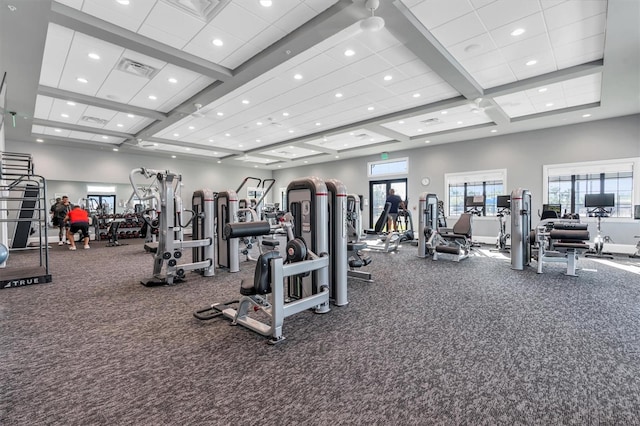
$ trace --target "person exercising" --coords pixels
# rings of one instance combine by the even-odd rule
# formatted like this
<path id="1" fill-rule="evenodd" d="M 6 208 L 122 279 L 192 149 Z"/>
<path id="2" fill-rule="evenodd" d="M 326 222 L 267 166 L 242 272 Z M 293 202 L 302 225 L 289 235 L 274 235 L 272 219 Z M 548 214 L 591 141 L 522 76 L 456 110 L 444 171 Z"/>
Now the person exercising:
<path id="1" fill-rule="evenodd" d="M 89 249 L 89 219 L 88 212 L 80 207 L 79 205 L 75 205 L 67 214 L 64 220 L 69 222 L 70 225 L 67 231 L 67 238 L 70 244 L 69 250 L 76 250 L 74 235 L 77 232 L 82 232 L 83 241 L 84 245 L 84 249 Z"/>
<path id="2" fill-rule="evenodd" d="M 52 207 L 53 218 L 53 222 L 59 229 L 59 241 L 58 245 L 64 245 L 64 239 L 67 234 L 68 230 L 68 225 L 65 220 L 66 216 L 73 207 L 69 200 L 68 196 L 64 195 L 61 199 L 57 199 L 57 201 L 54 207 Z M 67 240 L 67 245 L 71 242 Z"/>
<path id="3" fill-rule="evenodd" d="M 397 233 L 397 220 L 399 207 L 402 202 L 401 196 L 395 195 L 395 191 L 392 187 L 389 191 L 389 194 L 385 202 L 391 204 L 388 216 L 387 225 L 387 231 L 390 232 L 393 224 L 393 230 Z"/>

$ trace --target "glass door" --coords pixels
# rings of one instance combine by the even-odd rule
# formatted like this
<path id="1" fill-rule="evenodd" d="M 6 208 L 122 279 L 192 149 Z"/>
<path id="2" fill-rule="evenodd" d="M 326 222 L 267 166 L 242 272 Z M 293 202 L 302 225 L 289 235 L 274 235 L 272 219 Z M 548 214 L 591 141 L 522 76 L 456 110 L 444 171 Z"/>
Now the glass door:
<path id="1" fill-rule="evenodd" d="M 382 180 L 374 181 L 370 181 L 370 201 L 369 208 L 370 228 L 374 228 L 376 222 L 383 211 L 390 189 L 394 189 L 396 195 L 400 196 L 406 203 L 407 191 L 407 178 L 402 179 Z"/>

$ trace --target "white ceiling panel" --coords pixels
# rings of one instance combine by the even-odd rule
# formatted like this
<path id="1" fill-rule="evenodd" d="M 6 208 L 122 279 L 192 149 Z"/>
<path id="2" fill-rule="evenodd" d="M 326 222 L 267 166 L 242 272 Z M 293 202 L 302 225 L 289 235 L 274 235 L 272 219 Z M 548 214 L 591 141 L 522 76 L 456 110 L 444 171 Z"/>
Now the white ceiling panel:
<path id="1" fill-rule="evenodd" d="M 372 145 L 390 140 L 389 138 L 367 129 L 362 128 L 348 132 L 328 135 L 305 143 L 308 145 L 322 147 L 322 148 L 335 150 L 339 152 L 345 150 Z"/>
<path id="2" fill-rule="evenodd" d="M 73 31 L 67 29 L 55 24 L 48 24 L 47 35 L 41 68 L 39 84 L 51 87 L 58 87 L 65 63 L 67 54 L 71 45 L 73 38 Z"/>
<path id="3" fill-rule="evenodd" d="M 127 6 L 114 1 L 96 0 L 84 0 L 82 10 L 83 12 L 133 32 L 137 32 L 140 27 L 157 2 L 157 0 L 141 0 L 131 1 Z"/>
<path id="4" fill-rule="evenodd" d="M 477 12 L 485 26 L 489 30 L 495 29 L 537 13 L 541 11 L 540 5 L 538 1 L 524 0 L 510 0 L 508 1 L 499 1 L 491 3 L 478 9 Z"/>
<path id="5" fill-rule="evenodd" d="M 147 18 L 140 27 L 138 33 L 149 38 L 178 49 L 182 48 L 205 26 L 205 22 L 192 15 L 160 0 L 150 12 Z"/>
<path id="6" fill-rule="evenodd" d="M 606 14 L 600 14 L 585 19 L 550 31 L 549 35 L 553 46 L 556 47 L 580 41 L 580 40 L 604 34 L 606 23 Z"/>
<path id="7" fill-rule="evenodd" d="M 535 13 L 495 29 L 491 30 L 489 34 L 497 46 L 501 47 L 505 46 L 546 33 L 546 27 L 542 12 L 538 13 Z M 524 30 L 524 33 L 518 36 L 515 36 L 510 33 L 516 30 Z"/>
<path id="8" fill-rule="evenodd" d="M 311 149 L 295 146 L 282 146 L 274 149 L 262 151 L 263 154 L 284 159 L 294 159 L 307 157 L 319 154 L 318 150 Z"/>
<path id="9" fill-rule="evenodd" d="M 593 16 L 606 13 L 607 5 L 607 0 L 591 0 L 587 1 L 567 1 L 550 8 L 544 10 L 545 20 L 550 31 L 573 23 L 578 22 Z"/>
<path id="10" fill-rule="evenodd" d="M 472 104 L 451 108 L 445 109 L 446 113 L 439 111 L 396 120 L 382 124 L 382 126 L 411 137 L 446 131 L 456 129 L 460 129 L 481 124 L 491 123 L 493 121 L 483 112 L 474 113 L 471 109 L 472 105 Z"/>
<path id="11" fill-rule="evenodd" d="M 412 13 L 429 28 L 435 28 L 474 11 L 468 0 L 429 0 L 418 3 L 414 6 L 407 4 L 408 7 L 412 7 Z"/>
<path id="12" fill-rule="evenodd" d="M 566 81 L 542 86 L 524 91 L 497 97 L 494 99 L 509 117 L 519 117 L 539 112 L 547 112 L 569 107 L 593 103 L 600 101 L 601 73 L 595 74 L 573 79 Z"/>
<path id="13" fill-rule="evenodd" d="M 441 26 L 432 29 L 428 27 L 434 36 L 446 47 L 448 47 L 480 35 L 486 32 L 484 25 L 480 20 L 475 12 L 472 12 L 460 17 Z"/>
<path id="14" fill-rule="evenodd" d="M 513 62 L 525 58 L 532 58 L 541 53 L 551 52 L 551 46 L 547 34 L 545 33 L 505 46 L 500 49 L 502 56 L 509 62 Z"/>

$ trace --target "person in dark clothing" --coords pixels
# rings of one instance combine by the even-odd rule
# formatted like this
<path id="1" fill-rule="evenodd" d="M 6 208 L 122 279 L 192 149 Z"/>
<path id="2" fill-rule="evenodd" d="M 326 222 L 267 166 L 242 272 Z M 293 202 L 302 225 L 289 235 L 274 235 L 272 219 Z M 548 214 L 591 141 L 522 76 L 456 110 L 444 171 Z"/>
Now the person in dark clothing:
<path id="1" fill-rule="evenodd" d="M 397 221 L 398 211 L 399 207 L 402 202 L 401 196 L 395 195 L 395 191 L 392 187 L 389 191 L 389 194 L 386 200 L 386 202 L 391 204 L 388 216 L 387 225 L 387 231 L 391 231 L 392 225 L 394 231 L 397 231 Z"/>
<path id="2" fill-rule="evenodd" d="M 66 231 L 65 228 L 68 228 L 68 224 L 65 223 L 65 218 L 72 207 L 70 202 L 68 196 L 63 196 L 52 208 L 53 216 L 52 220 L 54 225 L 59 228 L 59 241 L 58 245 L 64 245 L 64 239 L 66 235 Z M 67 241 L 67 245 L 71 242 Z"/>

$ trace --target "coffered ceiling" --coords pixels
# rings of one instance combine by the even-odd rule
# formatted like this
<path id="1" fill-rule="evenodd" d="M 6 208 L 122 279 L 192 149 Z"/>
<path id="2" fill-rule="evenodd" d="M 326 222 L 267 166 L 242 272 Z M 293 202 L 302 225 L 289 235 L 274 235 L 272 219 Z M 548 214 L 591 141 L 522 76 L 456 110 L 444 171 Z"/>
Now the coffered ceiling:
<path id="1" fill-rule="evenodd" d="M 639 2 L 631 0 L 385 0 L 374 10 L 375 1 L 351 0 L 57 0 L 2 0 L 2 70 L 8 73 L 7 111 L 16 112 L 16 124 L 7 125 L 6 139 L 26 144 L 40 143 L 169 156 L 273 169 L 444 143 L 488 137 L 632 114 L 640 113 Z"/>

